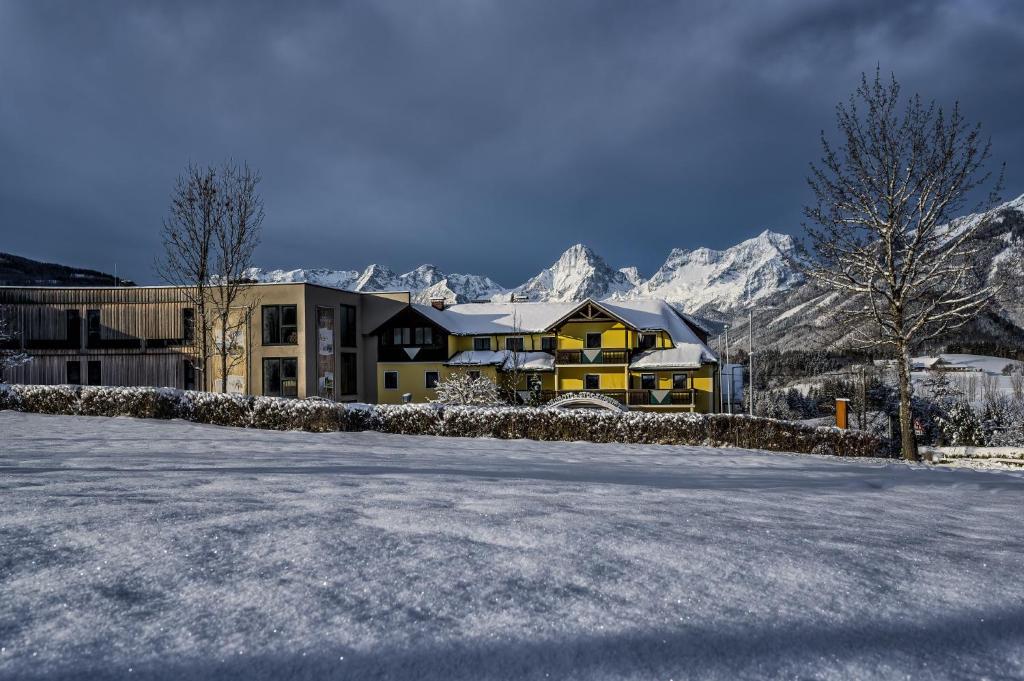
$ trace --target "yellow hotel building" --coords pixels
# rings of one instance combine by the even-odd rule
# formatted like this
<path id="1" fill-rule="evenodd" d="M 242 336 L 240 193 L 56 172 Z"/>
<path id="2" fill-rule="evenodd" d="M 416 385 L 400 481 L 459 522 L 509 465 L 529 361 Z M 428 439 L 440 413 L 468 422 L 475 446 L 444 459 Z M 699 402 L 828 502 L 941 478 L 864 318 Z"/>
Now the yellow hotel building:
<path id="1" fill-rule="evenodd" d="M 579 303 L 550 303 L 528 302 L 446 304 L 439 300 L 430 305 L 410 304 L 370 333 L 377 337 L 377 398 L 379 403 L 425 402 L 435 398 L 437 382 L 458 371 L 485 377 L 510 390 L 514 388 L 523 402 L 544 402 L 561 395 L 584 392 L 600 394 L 618 401 L 632 409 L 710 413 L 718 407 L 717 356 L 707 347 L 707 331 L 662 300 L 586 301 Z"/>

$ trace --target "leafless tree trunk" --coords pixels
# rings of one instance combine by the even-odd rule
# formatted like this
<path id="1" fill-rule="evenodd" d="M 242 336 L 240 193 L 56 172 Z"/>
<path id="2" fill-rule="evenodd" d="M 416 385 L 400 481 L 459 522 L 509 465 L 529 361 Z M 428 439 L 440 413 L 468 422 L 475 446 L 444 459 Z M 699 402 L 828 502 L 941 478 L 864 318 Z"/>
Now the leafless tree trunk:
<path id="1" fill-rule="evenodd" d="M 974 272 L 975 237 L 986 219 L 954 220 L 970 197 L 990 182 L 991 176 L 985 169 L 991 146 L 980 138 L 980 127 L 968 125 L 956 104 L 948 117 L 933 103 L 925 105 L 917 95 L 900 105 L 900 87 L 894 78 L 886 84 L 877 71 L 873 83 L 866 76 L 848 103 L 837 106 L 837 120 L 841 143 L 837 148 L 822 134 L 823 157 L 813 166 L 808 181 L 817 201 L 804 210 L 810 224 L 805 226 L 809 244 L 801 244 L 798 257 L 802 270 L 819 284 L 857 299 L 843 323 L 856 330 L 862 347 L 896 351 L 900 400 L 901 452 L 906 459 L 917 459 L 911 403 L 910 352 L 915 345 L 966 323 L 993 300 L 994 288 Z M 1001 176 L 978 211 L 996 205 Z"/>
<path id="2" fill-rule="evenodd" d="M 238 166 L 229 162 L 224 165 L 219 174 L 218 190 L 223 218 L 216 223 L 211 244 L 211 282 L 209 288 L 211 311 L 216 324 L 217 350 L 220 372 L 220 390 L 227 393 L 230 370 L 244 359 L 244 345 L 239 337 L 251 328 L 251 318 L 259 300 L 247 294 L 252 285 L 246 274 L 252 266 L 252 257 L 260 239 L 260 231 L 264 215 L 262 200 L 256 191 L 261 176 L 245 164 Z"/>
<path id="3" fill-rule="evenodd" d="M 216 168 L 200 168 L 190 163 L 184 175 L 177 177 L 168 215 L 164 220 L 161 233 L 164 252 L 154 265 L 159 277 L 168 284 L 183 287 L 186 298 L 195 310 L 198 327 L 194 334 L 199 355 L 200 377 L 200 389 L 206 390 L 208 385 L 209 337 L 211 329 L 206 290 L 211 272 L 210 258 L 215 234 L 223 220 L 223 206 L 218 190 L 218 178 Z"/>
<path id="4" fill-rule="evenodd" d="M 13 325 L 10 320 L 11 313 L 9 309 L 0 308 L 0 383 L 6 382 L 7 372 L 30 362 L 32 357 L 21 349 L 20 334 L 14 330 Z"/>

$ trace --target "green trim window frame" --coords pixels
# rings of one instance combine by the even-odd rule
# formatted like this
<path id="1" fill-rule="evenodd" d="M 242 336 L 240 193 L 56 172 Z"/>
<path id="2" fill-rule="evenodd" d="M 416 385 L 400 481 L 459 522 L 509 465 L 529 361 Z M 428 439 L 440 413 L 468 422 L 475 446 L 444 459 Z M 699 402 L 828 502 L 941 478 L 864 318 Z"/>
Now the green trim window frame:
<path id="1" fill-rule="evenodd" d="M 266 346 L 281 345 L 296 345 L 298 341 L 297 305 L 263 305 L 261 309 L 262 333 L 262 345 Z"/>
<path id="2" fill-rule="evenodd" d="M 298 389 L 298 358 L 264 358 L 262 363 L 263 373 L 263 395 L 275 397 L 297 397 Z"/>
<path id="3" fill-rule="evenodd" d="M 524 338 L 521 336 L 511 336 L 505 338 L 505 350 L 512 352 L 523 352 L 525 347 Z"/>
<path id="4" fill-rule="evenodd" d="M 584 379 L 584 389 L 589 391 L 590 390 L 600 390 L 600 374 L 585 374 Z"/>
<path id="5" fill-rule="evenodd" d="M 689 375 L 685 373 L 673 373 L 672 378 L 672 388 L 675 390 L 685 390 L 689 388 Z"/>
<path id="6" fill-rule="evenodd" d="M 585 339 L 585 347 L 588 349 L 598 349 L 602 347 L 602 336 L 601 332 L 587 332 Z"/>
<path id="7" fill-rule="evenodd" d="M 653 390 L 657 389 L 657 378 L 655 374 L 651 373 L 641 374 L 641 389 L 648 390 Z"/>
<path id="8" fill-rule="evenodd" d="M 66 361 L 66 383 L 70 385 L 81 385 L 82 378 L 81 371 L 81 364 L 80 360 Z"/>
<path id="9" fill-rule="evenodd" d="M 398 390 L 398 371 L 385 371 L 383 375 L 384 390 Z"/>
<path id="10" fill-rule="evenodd" d="M 473 351 L 491 351 L 491 337 L 473 337 Z"/>
<path id="11" fill-rule="evenodd" d="M 338 345 L 347 347 L 357 347 L 357 311 L 355 306 L 344 304 L 340 304 L 339 337 Z"/>
<path id="12" fill-rule="evenodd" d="M 439 382 L 439 371 L 424 371 L 424 385 L 426 389 L 436 389 L 437 385 Z"/>
<path id="13" fill-rule="evenodd" d="M 554 336 L 542 336 L 541 341 L 541 351 L 545 352 L 552 353 L 556 352 L 557 348 L 557 338 Z"/>
<path id="14" fill-rule="evenodd" d="M 352 395 L 357 394 L 358 390 L 357 385 L 357 353 L 343 352 L 339 354 L 339 378 L 337 382 L 338 390 L 338 395 Z"/>

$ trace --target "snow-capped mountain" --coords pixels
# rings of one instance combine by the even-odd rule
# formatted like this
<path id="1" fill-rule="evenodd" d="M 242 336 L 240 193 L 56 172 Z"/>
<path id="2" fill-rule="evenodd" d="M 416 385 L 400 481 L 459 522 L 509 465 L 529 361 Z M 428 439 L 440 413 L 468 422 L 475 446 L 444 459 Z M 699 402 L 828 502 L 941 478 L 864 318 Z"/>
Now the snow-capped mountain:
<path id="1" fill-rule="evenodd" d="M 567 249 L 553 265 L 543 270 L 523 284 L 511 290 L 511 294 L 526 297 L 533 301 L 581 301 L 587 298 L 602 299 L 630 291 L 636 286 L 629 275 L 610 266 L 590 248 L 582 244 L 577 244 Z M 629 268 L 635 277 L 640 277 L 635 268 Z"/>
<path id="2" fill-rule="evenodd" d="M 513 295 L 533 301 L 581 301 L 587 298 L 663 298 L 689 312 L 706 310 L 727 311 L 784 291 L 800 283 L 801 278 L 789 265 L 784 255 L 793 249 L 792 237 L 765 231 L 759 236 L 722 251 L 700 248 L 693 250 L 673 249 L 665 262 L 650 279 L 644 279 L 636 267 L 614 268 L 588 246 L 577 244 L 567 249 L 552 265 L 513 289 L 506 289 L 490 278 L 482 275 L 447 273 L 428 263 L 402 275 L 385 266 L 374 263 L 361 271 L 320 269 L 275 270 L 265 271 L 255 268 L 249 274 L 256 281 L 303 281 L 355 291 L 411 291 L 415 302 L 427 303 L 433 298 L 443 298 L 450 302 L 466 302 L 476 300 L 507 300 Z"/>
<path id="3" fill-rule="evenodd" d="M 426 264 L 400 275 L 389 268 L 378 264 L 371 264 L 363 270 L 335 270 L 322 268 L 266 271 L 259 268 L 251 268 L 246 276 L 253 280 L 263 282 L 307 282 L 340 289 L 365 292 L 386 291 L 411 291 L 414 302 L 428 303 L 432 298 L 445 298 L 449 303 L 488 299 L 506 290 L 487 276 L 469 274 L 445 273 L 434 265 Z"/>
<path id="4" fill-rule="evenodd" d="M 693 250 L 673 249 L 663 265 L 644 283 L 629 293 L 629 297 L 644 297 L 661 298 L 678 305 L 690 312 L 711 308 L 721 311 L 743 306 L 793 287 L 802 282 L 802 276 L 794 270 L 785 257 L 795 249 L 792 237 L 766 230 L 757 236 L 724 250 L 715 250 L 701 247 Z"/>

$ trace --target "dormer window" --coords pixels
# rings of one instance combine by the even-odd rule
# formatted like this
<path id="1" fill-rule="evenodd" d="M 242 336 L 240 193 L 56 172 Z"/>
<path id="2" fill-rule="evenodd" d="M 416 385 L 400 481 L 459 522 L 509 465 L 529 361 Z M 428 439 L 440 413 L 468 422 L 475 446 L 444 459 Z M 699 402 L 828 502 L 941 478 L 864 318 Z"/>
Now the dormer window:
<path id="1" fill-rule="evenodd" d="M 650 349 L 656 347 L 657 335 L 653 333 L 642 333 L 639 337 L 639 341 L 638 345 L 639 349 L 644 350 Z"/>

